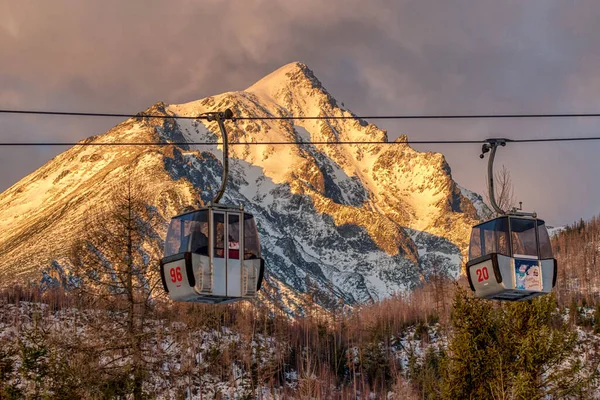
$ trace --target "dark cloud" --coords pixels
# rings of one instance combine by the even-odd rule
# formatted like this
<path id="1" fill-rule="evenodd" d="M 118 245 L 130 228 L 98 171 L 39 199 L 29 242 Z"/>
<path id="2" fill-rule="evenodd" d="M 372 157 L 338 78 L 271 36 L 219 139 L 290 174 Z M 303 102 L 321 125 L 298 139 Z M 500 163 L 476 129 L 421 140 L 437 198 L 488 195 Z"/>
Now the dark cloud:
<path id="1" fill-rule="evenodd" d="M 600 52 L 598 48 L 600 5 L 592 0 L 569 3 L 562 1 L 486 1 L 372 0 L 304 1 L 272 0 L 204 1 L 112 0 L 94 1 L 58 0 L 51 2 L 27 0 L 0 4 L 0 107 L 136 113 L 159 101 L 182 103 L 225 91 L 243 89 L 281 65 L 297 60 L 308 64 L 333 95 L 358 114 L 558 112 L 597 112 L 600 108 Z M 564 223 L 599 213 L 600 185 L 595 185 L 596 157 L 600 144 L 582 144 L 509 146 L 503 149 L 497 160 L 511 167 L 518 197 L 553 223 Z M 388 130 L 391 139 L 404 132 L 414 139 L 481 138 L 493 136 L 520 137 L 579 136 L 597 134 L 597 121 L 559 120 L 409 121 L 374 121 Z M 0 137 L 3 141 L 32 140 L 77 140 L 106 130 L 119 121 L 92 119 L 1 116 Z M 481 193 L 485 190 L 484 162 L 478 158 L 479 146 L 420 146 L 416 148 L 444 152 L 459 183 Z M 0 149 L 1 191 L 54 156 L 60 149 Z"/>

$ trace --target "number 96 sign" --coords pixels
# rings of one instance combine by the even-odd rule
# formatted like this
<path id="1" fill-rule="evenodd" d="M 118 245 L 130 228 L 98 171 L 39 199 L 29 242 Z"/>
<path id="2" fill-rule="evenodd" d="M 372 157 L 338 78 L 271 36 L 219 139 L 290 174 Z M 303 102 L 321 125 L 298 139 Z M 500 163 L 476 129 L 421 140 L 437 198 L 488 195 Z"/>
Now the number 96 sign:
<path id="1" fill-rule="evenodd" d="M 171 282 L 176 283 L 176 287 L 181 287 L 181 282 L 183 278 L 182 279 L 181 268 L 178 266 L 174 268 L 170 268 L 170 269 L 169 273 L 171 278 Z"/>

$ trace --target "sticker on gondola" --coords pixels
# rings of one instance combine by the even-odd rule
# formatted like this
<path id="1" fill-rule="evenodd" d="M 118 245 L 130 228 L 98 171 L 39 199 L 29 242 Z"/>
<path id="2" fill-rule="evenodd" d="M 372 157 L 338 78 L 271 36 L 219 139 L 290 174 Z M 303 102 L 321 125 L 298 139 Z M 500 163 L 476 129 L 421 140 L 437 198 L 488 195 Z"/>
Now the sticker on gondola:
<path id="1" fill-rule="evenodd" d="M 482 267 L 484 268 L 477 269 L 476 272 L 478 278 L 478 282 L 482 282 L 488 280 L 489 278 L 489 272 L 487 267 Z"/>
<path id="2" fill-rule="evenodd" d="M 181 284 L 176 282 L 181 282 L 183 278 L 182 279 L 181 269 L 178 265 L 176 268 L 171 268 L 170 271 L 171 280 L 174 284 L 175 282 L 177 288 L 181 287 Z"/>
<path id="3" fill-rule="evenodd" d="M 542 291 L 540 268 L 537 260 L 515 259 L 516 285 L 516 289 L 536 291 Z"/>

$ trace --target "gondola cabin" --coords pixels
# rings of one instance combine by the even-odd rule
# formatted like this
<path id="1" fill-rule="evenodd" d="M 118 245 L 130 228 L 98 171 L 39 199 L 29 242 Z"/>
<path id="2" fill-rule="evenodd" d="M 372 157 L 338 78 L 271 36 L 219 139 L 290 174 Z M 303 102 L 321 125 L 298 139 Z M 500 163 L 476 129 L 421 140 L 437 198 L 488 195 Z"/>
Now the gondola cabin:
<path id="1" fill-rule="evenodd" d="M 218 205 L 211 205 L 172 217 L 165 241 L 164 257 L 160 264 L 161 277 L 165 290 L 173 301 L 209 303 L 229 303 L 255 297 L 262 284 L 264 272 L 264 261 L 261 257 L 259 237 L 253 216 L 240 208 Z"/>
<path id="2" fill-rule="evenodd" d="M 550 240 L 544 221 L 533 217 L 517 215 L 505 215 L 472 227 L 469 251 L 469 260 L 467 264 L 467 276 L 471 288 L 475 293 L 476 297 L 490 299 L 510 301 L 522 301 L 550 292 L 556 283 L 557 271 L 557 263 L 553 256 Z"/>

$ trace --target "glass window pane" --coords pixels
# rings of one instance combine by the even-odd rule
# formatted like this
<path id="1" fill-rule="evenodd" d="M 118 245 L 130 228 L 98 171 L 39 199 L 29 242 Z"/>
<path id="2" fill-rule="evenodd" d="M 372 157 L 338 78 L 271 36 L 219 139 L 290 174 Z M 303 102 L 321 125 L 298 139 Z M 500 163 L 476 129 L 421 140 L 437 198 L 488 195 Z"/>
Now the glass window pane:
<path id="1" fill-rule="evenodd" d="M 523 246 L 521 242 L 517 233 L 516 232 L 512 232 L 511 234 L 512 246 L 513 255 L 520 254 L 525 254 Z"/>
<path id="2" fill-rule="evenodd" d="M 492 230 L 485 230 L 483 231 L 484 235 L 484 254 L 496 253 L 496 249 L 495 232 Z M 493 228 L 493 224 L 489 227 Z"/>
<path id="3" fill-rule="evenodd" d="M 244 259 L 256 259 L 261 257 L 260 244 L 257 230 L 253 216 L 249 218 L 245 218 L 244 225 Z"/>
<path id="4" fill-rule="evenodd" d="M 239 255 L 240 245 L 239 243 L 240 239 L 240 222 L 239 224 L 240 216 L 237 214 L 229 214 L 228 217 L 229 224 L 228 229 L 228 250 L 230 259 L 239 259 Z"/>
<path id="5" fill-rule="evenodd" d="M 224 218 L 224 214 L 220 213 L 214 213 L 213 215 L 214 235 L 213 239 L 214 247 L 214 258 L 224 258 L 224 244 L 225 240 L 224 236 L 225 232 Z"/>
<path id="6" fill-rule="evenodd" d="M 514 256 L 524 255 L 529 256 L 538 256 L 535 225 L 535 221 L 528 219 L 511 218 L 511 228 L 512 248 Z"/>
<path id="7" fill-rule="evenodd" d="M 479 227 L 473 227 L 471 234 L 469 250 L 469 261 L 482 256 L 481 247 L 480 233 L 481 231 Z"/>
<path id="8" fill-rule="evenodd" d="M 194 214 L 194 220 L 191 224 L 191 244 L 190 251 L 195 253 L 204 255 L 208 255 L 209 243 L 208 239 L 209 233 L 208 215 L 208 211 L 201 211 Z"/>
<path id="9" fill-rule="evenodd" d="M 500 218 L 495 220 L 495 225 L 494 230 L 496 237 L 495 236 L 496 244 L 496 252 L 505 255 L 510 256 L 509 240 L 508 227 L 508 218 Z"/>
<path id="10" fill-rule="evenodd" d="M 538 220 L 538 234 L 540 250 L 540 259 L 548 259 L 553 258 L 553 253 L 550 238 L 546 227 L 544 222 Z"/>
<path id="11" fill-rule="evenodd" d="M 469 257 L 472 259 L 492 253 L 497 253 L 506 255 L 510 255 L 508 235 L 508 222 L 506 217 L 501 217 L 479 225 L 473 228 L 471 235 L 471 244 L 473 250 L 470 249 Z"/>
<path id="12" fill-rule="evenodd" d="M 191 227 L 190 223 L 194 217 L 194 213 L 189 213 L 171 220 L 167 233 L 164 252 L 166 257 L 187 251 L 190 228 Z"/>

